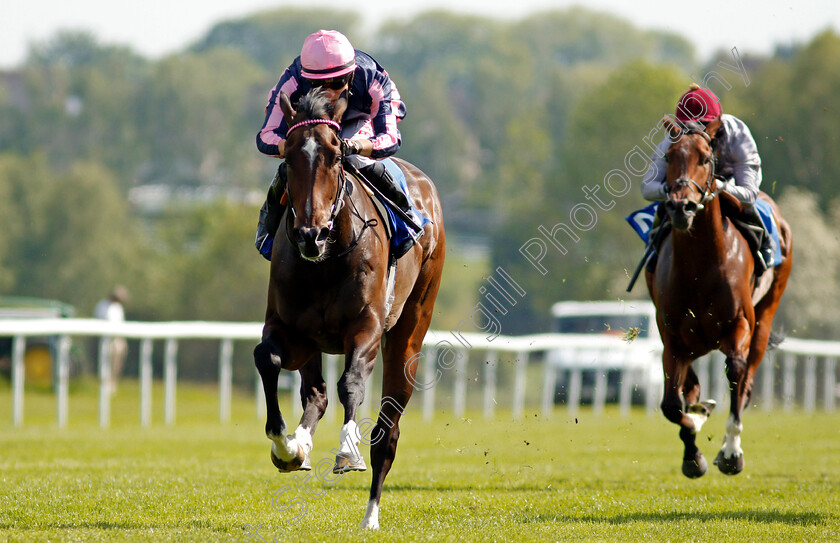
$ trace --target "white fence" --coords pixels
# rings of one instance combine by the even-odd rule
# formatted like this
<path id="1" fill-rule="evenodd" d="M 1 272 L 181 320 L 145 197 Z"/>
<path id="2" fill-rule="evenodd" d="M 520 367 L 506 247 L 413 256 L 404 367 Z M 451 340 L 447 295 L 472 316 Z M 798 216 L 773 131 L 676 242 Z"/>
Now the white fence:
<path id="1" fill-rule="evenodd" d="M 618 403 L 623 414 L 629 410 L 633 390 L 643 391 L 648 412 L 654 412 L 661 397 L 661 368 L 660 364 L 638 363 L 662 352 L 660 341 L 640 338 L 630 343 L 613 336 L 552 334 L 488 337 L 482 334 L 430 331 L 424 342 L 424 351 L 418 361 L 417 381 L 424 418 L 429 421 L 435 413 L 437 384 L 445 377 L 452 384 L 452 413 L 459 417 L 465 413 L 467 402 L 468 379 L 466 369 L 470 352 L 482 353 L 484 363 L 481 371 L 482 409 L 485 417 L 492 418 L 497 404 L 508 406 L 514 418 L 522 418 L 525 409 L 528 375 L 534 380 L 532 357 L 541 362 L 539 408 L 543 416 L 551 416 L 555 408 L 557 372 L 568 372 L 565 407 L 572 413 L 580 406 L 584 374 L 594 378 L 592 405 L 596 413 L 602 411 L 606 398 L 608 371 L 621 373 Z M 12 423 L 21 426 L 24 419 L 24 354 L 28 337 L 58 336 L 56 370 L 57 424 L 64 427 L 68 419 L 70 353 L 71 337 L 100 337 L 99 362 L 99 423 L 103 428 L 110 425 L 110 395 L 107 385 L 110 369 L 106 345 L 110 336 L 139 340 L 140 424 L 147 427 L 151 422 L 153 340 L 164 341 L 164 419 L 166 424 L 174 424 L 176 417 L 176 392 L 178 340 L 207 339 L 219 340 L 219 417 L 222 422 L 230 420 L 232 381 L 233 341 L 238 340 L 259 341 L 262 323 L 179 322 L 153 323 L 129 322 L 116 324 L 94 319 L 25 319 L 21 320 L 0 320 L 0 337 L 12 337 Z M 837 358 L 840 354 L 840 342 L 790 339 L 765 358 L 756 377 L 753 402 L 765 409 L 774 409 L 779 398 L 784 409 L 792 409 L 798 403 L 807 411 L 814 410 L 821 396 L 824 410 L 834 411 L 837 394 Z M 694 364 L 704 391 L 720 402 L 726 399 L 728 389 L 722 355 L 706 357 Z M 499 359 L 514 356 L 509 401 L 498 397 Z M 336 405 L 335 385 L 339 372 L 339 356 L 329 355 L 325 359 L 325 374 L 330 404 Z M 545 354 L 560 349 L 587 353 L 581 363 L 559 367 Z M 264 409 L 261 386 L 256 384 L 256 413 L 262 417 Z M 369 391 L 361 413 L 370 413 L 372 399 L 378 391 Z M 297 390 L 300 379 L 295 371 L 290 388 Z M 299 402 L 293 401 L 296 412 L 300 412 Z M 328 411 L 328 418 L 334 417 L 335 409 Z"/>

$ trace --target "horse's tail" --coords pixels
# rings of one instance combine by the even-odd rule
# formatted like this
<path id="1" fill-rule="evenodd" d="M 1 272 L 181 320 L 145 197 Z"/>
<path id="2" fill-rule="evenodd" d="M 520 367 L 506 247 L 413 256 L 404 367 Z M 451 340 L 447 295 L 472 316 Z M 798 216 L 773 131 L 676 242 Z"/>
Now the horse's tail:
<path id="1" fill-rule="evenodd" d="M 783 329 L 777 331 L 771 330 L 768 340 L 767 350 L 773 350 L 779 346 L 786 338 L 786 335 Z"/>

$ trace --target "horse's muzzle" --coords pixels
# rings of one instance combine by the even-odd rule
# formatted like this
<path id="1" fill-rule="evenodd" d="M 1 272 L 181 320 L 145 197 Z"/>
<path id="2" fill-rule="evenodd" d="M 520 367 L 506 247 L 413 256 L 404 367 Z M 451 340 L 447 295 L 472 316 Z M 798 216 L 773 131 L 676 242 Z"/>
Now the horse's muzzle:
<path id="1" fill-rule="evenodd" d="M 665 208 L 672 222 L 673 227 L 681 231 L 688 230 L 691 226 L 695 216 L 700 206 L 695 202 L 688 200 L 674 200 L 670 199 L 665 202 Z"/>
<path id="2" fill-rule="evenodd" d="M 323 255 L 330 230 L 326 227 L 299 227 L 295 229 L 295 236 L 301 256 L 308 259 L 318 259 Z"/>

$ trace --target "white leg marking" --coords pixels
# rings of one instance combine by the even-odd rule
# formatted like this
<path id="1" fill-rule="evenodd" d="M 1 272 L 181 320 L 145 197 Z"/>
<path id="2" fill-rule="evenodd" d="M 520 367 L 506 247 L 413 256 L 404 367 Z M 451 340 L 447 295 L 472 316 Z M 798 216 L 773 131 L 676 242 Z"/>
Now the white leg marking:
<path id="1" fill-rule="evenodd" d="M 294 433 L 294 439 L 303 449 L 306 454 L 310 453 L 313 447 L 313 442 L 311 434 L 309 429 L 302 426 L 298 426 Z"/>
<path id="2" fill-rule="evenodd" d="M 733 415 L 730 415 L 726 425 L 726 434 L 723 441 L 722 451 L 725 458 L 732 458 L 741 456 L 743 452 L 740 446 L 741 439 L 740 437 L 743 427 L 743 423 L 736 423 Z"/>
<path id="3" fill-rule="evenodd" d="M 342 427 L 340 433 L 340 446 L 339 450 L 341 453 L 350 454 L 354 456 L 361 455 L 361 452 L 359 451 L 360 435 L 356 422 L 351 420 Z"/>
<path id="4" fill-rule="evenodd" d="M 288 441 L 294 441 L 284 436 L 272 441 L 272 445 L 271 449 L 274 456 L 284 461 L 289 461 L 297 455 L 297 446 L 295 442 L 293 449 L 289 447 Z"/>
<path id="5" fill-rule="evenodd" d="M 368 503 L 364 518 L 360 526 L 365 529 L 379 530 L 379 504 L 373 499 Z"/>
<path id="6" fill-rule="evenodd" d="M 310 433 L 306 428 L 299 426 L 292 435 L 286 436 L 268 436 L 272 441 L 272 452 L 274 456 L 284 461 L 288 461 L 297 456 L 298 452 L 298 446 L 301 446 L 307 454 L 311 451 L 313 444 Z"/>
<path id="7" fill-rule="evenodd" d="M 694 433 L 698 433 L 701 429 L 703 425 L 709 418 L 705 415 L 690 413 L 688 413 L 684 416 L 688 417 L 692 424 L 692 429 Z"/>

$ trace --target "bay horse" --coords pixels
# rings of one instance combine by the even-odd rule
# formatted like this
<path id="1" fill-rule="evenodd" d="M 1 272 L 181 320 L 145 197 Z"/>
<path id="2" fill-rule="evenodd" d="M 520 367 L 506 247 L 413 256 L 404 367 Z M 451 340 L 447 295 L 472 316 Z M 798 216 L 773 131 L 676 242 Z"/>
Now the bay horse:
<path id="1" fill-rule="evenodd" d="M 647 287 L 656 308 L 656 319 L 663 346 L 664 394 L 661 405 L 663 416 L 680 427 L 680 437 L 684 444 L 682 473 L 691 478 L 700 477 L 707 471 L 707 463 L 695 443 L 696 435 L 714 407 L 714 402 L 700 402 L 700 384 L 691 364 L 696 358 L 718 349 L 726 356 L 726 372 L 731 392 L 730 411 L 722 447 L 714 462 L 722 473 L 733 475 L 743 471 L 744 459 L 739 439 L 743 428 L 741 416 L 749 401 L 755 373 L 768 345 L 773 320 L 791 272 L 793 256 L 791 231 L 774 202 L 763 192 L 758 196 L 771 204 L 773 215 L 779 227 L 782 263 L 764 272 L 758 280 L 764 288 L 757 288 L 754 272 L 754 261 L 746 240 L 722 212 L 721 204 L 740 206 L 735 198 L 717 189 L 714 173 L 716 136 L 721 124 L 720 117 L 704 126 L 692 122 L 683 128 L 667 116 L 663 122 L 672 142 L 666 154 L 667 198 L 663 204 L 672 222 L 672 231 L 661 244 L 655 270 L 646 272 Z"/>
<path id="2" fill-rule="evenodd" d="M 344 423 L 339 434 L 340 445 L 333 474 L 367 469 L 358 447 L 363 438 L 355 419 L 365 394 L 365 383 L 372 371 L 381 344 L 383 353 L 383 386 L 379 417 L 371 435 L 372 484 L 362 527 L 377 529 L 379 525 L 379 505 L 383 483 L 394 461 L 399 435 L 399 421 L 412 393 L 417 363 L 407 363 L 419 353 L 433 313 L 445 256 L 445 237 L 441 204 L 434 183 L 420 170 L 406 161 L 394 159 L 405 175 L 414 206 L 432 222 L 424 226 L 424 235 L 398 262 L 391 301 L 388 296 L 389 240 L 375 207 L 361 182 L 343 171 L 339 123 L 348 103 L 344 95 L 334 104 L 317 88 L 303 97 L 294 109 L 286 95 L 281 93 L 280 106 L 290 127 L 285 146 L 288 212 L 278 228 L 272 253 L 266 314 L 262 337 L 253 354 L 262 381 L 267 405 L 266 436 L 272 441 L 271 460 L 281 472 L 312 469 L 309 460 L 314 432 L 327 407 L 326 384 L 322 376 L 321 353 L 344 354 L 346 366 L 338 383 L 338 397 L 344 409 Z M 278 405 L 277 385 L 280 370 L 300 371 L 303 414 L 296 430 L 290 435 Z"/>

